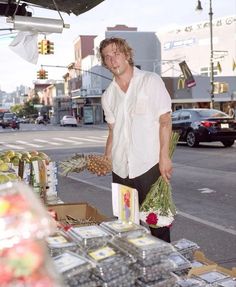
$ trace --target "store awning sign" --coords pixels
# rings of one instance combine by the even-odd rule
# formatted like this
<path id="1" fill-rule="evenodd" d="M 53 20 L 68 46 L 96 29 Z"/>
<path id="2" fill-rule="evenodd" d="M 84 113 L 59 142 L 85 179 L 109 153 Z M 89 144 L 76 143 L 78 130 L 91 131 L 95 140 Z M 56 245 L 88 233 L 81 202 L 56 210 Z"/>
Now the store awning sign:
<path id="1" fill-rule="evenodd" d="M 183 74 L 184 80 L 185 78 L 185 83 L 188 88 L 190 88 L 197 85 L 196 84 L 196 83 L 192 74 L 186 62 L 184 61 L 183 61 L 179 63 L 179 65 Z"/>

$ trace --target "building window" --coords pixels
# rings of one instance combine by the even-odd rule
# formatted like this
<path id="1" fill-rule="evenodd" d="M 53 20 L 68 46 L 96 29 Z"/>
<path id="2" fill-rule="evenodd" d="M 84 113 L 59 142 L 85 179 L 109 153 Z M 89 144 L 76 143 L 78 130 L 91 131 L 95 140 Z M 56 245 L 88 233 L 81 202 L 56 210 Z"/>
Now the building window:
<path id="1" fill-rule="evenodd" d="M 200 75 L 203 76 L 209 76 L 210 78 L 210 67 L 203 67 L 201 68 L 200 69 Z M 214 76 L 218 75 L 218 71 L 217 66 L 214 66 L 213 71 Z"/>

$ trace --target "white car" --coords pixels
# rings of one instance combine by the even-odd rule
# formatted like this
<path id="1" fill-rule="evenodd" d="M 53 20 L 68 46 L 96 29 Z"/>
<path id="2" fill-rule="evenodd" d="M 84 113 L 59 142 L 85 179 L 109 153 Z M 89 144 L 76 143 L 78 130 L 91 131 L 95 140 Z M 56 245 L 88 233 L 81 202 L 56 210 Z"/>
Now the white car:
<path id="1" fill-rule="evenodd" d="M 70 115 L 65 115 L 60 121 L 60 125 L 63 126 L 77 126 L 77 122 L 76 118 Z"/>

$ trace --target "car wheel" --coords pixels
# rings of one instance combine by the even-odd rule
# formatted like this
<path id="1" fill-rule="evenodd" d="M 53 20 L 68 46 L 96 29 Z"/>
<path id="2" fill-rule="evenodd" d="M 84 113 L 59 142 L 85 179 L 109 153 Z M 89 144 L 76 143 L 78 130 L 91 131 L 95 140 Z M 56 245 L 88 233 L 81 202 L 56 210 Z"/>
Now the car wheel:
<path id="1" fill-rule="evenodd" d="M 194 147 L 198 146 L 199 142 L 196 137 L 195 133 L 193 131 L 189 131 L 187 134 L 186 139 L 187 145 L 190 147 Z"/>
<path id="2" fill-rule="evenodd" d="M 222 141 L 222 144 L 226 147 L 231 147 L 234 143 L 236 141 L 232 140 L 226 140 Z"/>

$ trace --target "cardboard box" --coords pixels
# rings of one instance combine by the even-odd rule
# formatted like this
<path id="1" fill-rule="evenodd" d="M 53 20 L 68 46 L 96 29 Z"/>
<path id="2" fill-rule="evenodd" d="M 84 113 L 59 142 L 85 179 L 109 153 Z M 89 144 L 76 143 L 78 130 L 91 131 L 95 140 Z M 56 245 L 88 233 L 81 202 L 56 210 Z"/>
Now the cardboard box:
<path id="1" fill-rule="evenodd" d="M 215 262 L 208 259 L 202 251 L 197 250 L 197 251 L 194 252 L 194 260 L 195 260 L 202 263 L 202 264 L 207 265 L 216 265 L 216 263 Z"/>
<path id="2" fill-rule="evenodd" d="M 236 275 L 235 271 L 236 271 L 233 267 L 233 269 L 227 269 L 223 267 L 219 266 L 216 264 L 214 265 L 210 265 L 199 267 L 193 268 L 189 271 L 188 276 L 189 277 L 195 276 L 198 277 L 198 276 L 208 272 L 214 271 L 219 272 L 226 275 L 232 277 L 233 279 Z"/>
<path id="3" fill-rule="evenodd" d="M 52 204 L 47 206 L 48 210 L 54 210 L 56 213 L 57 220 L 62 223 L 65 223 L 73 225 L 88 225 L 93 223 L 97 223 L 98 224 L 102 222 L 107 220 L 107 217 L 99 212 L 96 208 L 92 206 L 87 203 L 81 202 L 83 203 L 72 203 Z"/>

